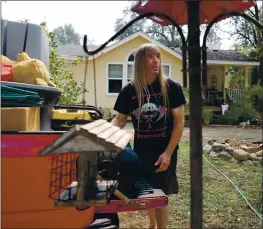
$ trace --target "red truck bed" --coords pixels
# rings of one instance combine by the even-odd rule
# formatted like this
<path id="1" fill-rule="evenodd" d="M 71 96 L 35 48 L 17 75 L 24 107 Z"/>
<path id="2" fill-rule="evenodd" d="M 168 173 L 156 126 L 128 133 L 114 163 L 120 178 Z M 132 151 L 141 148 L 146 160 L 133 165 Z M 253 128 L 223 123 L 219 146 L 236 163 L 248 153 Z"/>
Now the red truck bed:
<path id="1" fill-rule="evenodd" d="M 109 205 L 98 207 L 92 207 L 84 211 L 79 211 L 74 207 L 55 207 L 53 200 L 49 198 L 50 175 L 52 155 L 45 157 L 40 157 L 38 152 L 61 136 L 62 132 L 53 132 L 2 132 L 1 138 L 2 174 L 2 228 L 80 228 L 84 228 L 91 224 L 95 213 L 108 213 L 128 211 L 136 211 L 145 209 L 162 207 L 167 205 L 167 197 L 160 190 L 156 190 L 151 194 L 139 196 L 135 199 L 132 199 L 132 205 L 128 206 L 121 200 L 118 199 L 110 201 Z"/>

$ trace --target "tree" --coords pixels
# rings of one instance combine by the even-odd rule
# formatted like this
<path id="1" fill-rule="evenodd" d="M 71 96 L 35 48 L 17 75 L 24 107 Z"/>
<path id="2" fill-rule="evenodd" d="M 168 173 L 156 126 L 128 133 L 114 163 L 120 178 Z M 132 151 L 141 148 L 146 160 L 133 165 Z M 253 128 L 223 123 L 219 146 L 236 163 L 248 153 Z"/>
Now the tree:
<path id="1" fill-rule="evenodd" d="M 231 38 L 235 38 L 236 43 L 235 45 L 235 49 L 248 55 L 253 58 L 254 58 L 258 60 L 261 54 L 262 56 L 263 54 L 263 31 L 250 22 L 240 17 L 233 17 L 230 22 L 231 28 L 230 32 L 228 32 Z M 258 1 L 255 6 L 250 9 L 245 13 L 258 21 L 262 24 L 263 24 L 263 4 Z"/>
<path id="2" fill-rule="evenodd" d="M 255 60 L 259 60 L 260 56 L 263 56 L 263 31 L 256 26 L 252 23 L 240 17 L 233 17 L 230 21 L 230 31 L 225 32 L 228 33 L 230 38 L 235 38 L 236 43 L 234 46 L 235 50 L 248 56 Z M 255 6 L 249 9 L 246 13 L 248 15 L 260 22 L 263 25 L 263 3 L 258 1 Z M 256 66 L 252 68 L 250 80 L 251 78 L 251 84 L 257 84 L 259 81 L 259 67 Z"/>
<path id="3" fill-rule="evenodd" d="M 151 23 L 146 29 L 145 33 L 152 37 L 154 40 L 158 41 L 168 47 L 180 47 L 181 45 L 181 39 L 178 33 L 176 28 L 173 26 L 162 26 L 156 23 Z"/>
<path id="4" fill-rule="evenodd" d="M 118 38 L 119 41 L 135 33 L 140 31 L 148 35 L 155 40 L 160 42 L 168 47 L 181 47 L 181 39 L 178 33 L 176 28 L 173 26 L 163 26 L 154 22 L 150 21 L 146 19 L 141 20 L 136 22 L 122 34 Z M 115 32 L 119 31 L 120 29 L 133 19 L 139 15 L 130 10 L 131 6 L 127 6 L 123 11 L 123 16 L 117 19 L 115 25 Z M 221 44 L 219 36 L 217 36 L 216 31 L 218 29 L 218 25 L 214 25 L 208 36 L 207 40 L 207 44 L 208 48 L 219 49 Z M 181 27 L 186 37 L 186 26 L 181 26 Z M 203 33 L 206 26 L 201 26 L 201 30 Z"/>
<path id="5" fill-rule="evenodd" d="M 29 23 L 29 19 L 26 18 L 22 20 L 18 20 L 18 22 L 20 22 Z"/>
<path id="6" fill-rule="evenodd" d="M 137 16 L 137 14 L 131 11 L 129 6 L 126 6 L 122 12 L 123 16 L 117 19 L 115 23 L 115 30 L 116 32 L 126 25 L 126 24 Z M 145 28 L 146 19 L 143 19 L 136 22 L 117 38 L 117 40 L 121 40 L 139 31 L 143 31 L 142 32 L 146 29 Z"/>
<path id="7" fill-rule="evenodd" d="M 219 31 L 220 25 L 220 24 L 216 23 L 218 24 L 214 24 L 210 30 L 210 31 L 207 37 L 206 44 L 207 48 L 210 49 L 220 49 L 221 45 L 222 45 L 221 41 L 221 37 L 219 35 L 218 37 L 217 31 Z M 200 25 L 201 35 L 204 35 L 205 31 L 207 27 L 207 25 Z M 200 44 L 202 45 L 204 43 Z M 201 40 L 202 41 L 203 43 L 203 40 Z"/>
<path id="8" fill-rule="evenodd" d="M 181 43 L 181 41 L 179 37 L 179 35 L 176 30 L 173 26 L 162 26 L 156 23 L 150 22 L 145 17 L 144 19 L 137 21 L 122 34 L 116 39 L 121 40 L 135 33 L 140 31 L 148 35 L 157 41 L 158 41 L 169 47 L 179 47 Z M 139 15 L 135 13 L 130 10 L 130 6 L 127 6 L 123 11 L 123 16 L 117 19 L 115 25 L 115 32 L 117 32 L 129 22 L 138 16 Z"/>
<path id="9" fill-rule="evenodd" d="M 57 42 L 58 45 L 64 45 L 68 44 L 75 45 L 80 45 L 82 42 L 81 36 L 77 33 L 76 33 L 72 24 L 65 24 L 64 26 L 60 26 L 54 29 L 53 32 L 55 34 L 55 38 Z"/>
<path id="10" fill-rule="evenodd" d="M 87 92 L 87 89 L 85 89 L 82 81 L 79 85 L 74 79 L 74 74 L 71 69 L 72 66 L 76 66 L 83 62 L 83 58 L 78 58 L 77 60 L 73 60 L 69 61 L 62 57 L 60 57 L 57 51 L 57 42 L 55 38 L 56 36 L 54 32 L 49 32 L 47 28 L 46 22 L 42 22 L 40 25 L 43 27 L 48 36 L 49 40 L 49 45 L 50 49 L 49 58 L 50 73 L 53 77 L 53 81 L 57 87 L 62 89 L 63 92 L 59 99 L 59 104 L 65 104 L 72 105 L 78 103 L 79 97 Z M 85 101 L 80 101 L 84 104 L 85 104 Z"/>

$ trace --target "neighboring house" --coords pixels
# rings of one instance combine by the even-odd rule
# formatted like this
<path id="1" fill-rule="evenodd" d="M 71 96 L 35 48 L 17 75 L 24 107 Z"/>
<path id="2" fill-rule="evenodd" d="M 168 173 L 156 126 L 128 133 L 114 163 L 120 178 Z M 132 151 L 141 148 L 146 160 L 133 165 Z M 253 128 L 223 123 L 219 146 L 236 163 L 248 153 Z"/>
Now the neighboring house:
<path id="1" fill-rule="evenodd" d="M 109 46 L 94 56 L 89 57 L 87 63 L 87 76 L 86 85 L 88 92 L 85 97 L 87 104 L 105 108 L 112 109 L 116 100 L 118 94 L 121 88 L 131 80 L 133 76 L 133 71 L 134 53 L 141 44 L 152 42 L 159 46 L 162 57 L 164 73 L 178 82 L 183 86 L 182 61 L 181 50 L 176 48 L 174 49 L 169 48 L 151 38 L 143 33 L 139 32 Z M 215 107 L 211 101 L 214 101 L 216 93 L 226 99 L 226 88 L 228 88 L 228 77 L 227 72 L 229 67 L 232 66 L 239 69 L 243 69 L 247 80 L 249 69 L 253 66 L 259 65 L 259 63 L 249 59 L 245 56 L 234 51 L 216 50 L 208 50 L 208 70 L 207 77 L 208 87 L 203 92 L 203 96 L 208 103 L 208 105 Z M 82 46 L 65 45 L 58 47 L 59 54 L 68 59 L 75 59 L 79 56 L 83 56 L 84 52 Z M 75 75 L 76 81 L 83 82 L 85 77 L 85 71 L 86 63 L 83 63 L 72 69 Z M 91 50 L 95 50 L 97 46 L 93 46 L 88 48 Z M 95 61 L 95 76 L 93 71 L 94 67 L 93 64 Z M 221 107 L 219 106 L 216 110 L 221 110 Z M 215 87 L 212 89 L 213 83 Z"/>

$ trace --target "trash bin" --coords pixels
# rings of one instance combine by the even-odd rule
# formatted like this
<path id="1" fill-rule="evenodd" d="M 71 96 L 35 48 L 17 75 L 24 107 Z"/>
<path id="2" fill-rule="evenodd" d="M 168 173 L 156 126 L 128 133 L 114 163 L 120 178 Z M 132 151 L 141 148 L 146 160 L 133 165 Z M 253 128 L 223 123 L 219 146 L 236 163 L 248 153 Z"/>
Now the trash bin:
<path id="1" fill-rule="evenodd" d="M 16 60 L 17 54 L 24 51 L 32 58 L 38 59 L 43 62 L 49 70 L 49 42 L 48 37 L 42 26 L 36 24 L 5 20 L 6 19 L 1 19 L 1 54 L 7 57 L 12 60 Z"/>

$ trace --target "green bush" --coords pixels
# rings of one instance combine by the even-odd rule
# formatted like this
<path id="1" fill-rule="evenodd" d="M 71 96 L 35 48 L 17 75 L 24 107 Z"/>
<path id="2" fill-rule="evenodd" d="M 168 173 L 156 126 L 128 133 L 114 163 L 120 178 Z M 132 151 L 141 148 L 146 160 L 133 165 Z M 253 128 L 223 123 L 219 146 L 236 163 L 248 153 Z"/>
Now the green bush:
<path id="1" fill-rule="evenodd" d="M 260 119 L 260 114 L 262 110 L 263 94 L 263 90 L 261 86 L 259 85 L 252 85 L 245 89 L 244 93 L 242 97 L 237 99 L 233 105 L 231 105 L 229 111 L 225 114 L 225 118 L 227 118 L 230 122 L 234 123 L 235 122 L 240 122 L 250 120 L 253 118 Z"/>
<path id="2" fill-rule="evenodd" d="M 245 76 L 244 71 L 236 71 L 238 72 L 232 71 L 230 71 L 228 72 L 229 76 L 229 85 L 234 88 L 238 88 L 242 89 L 245 88 Z"/>
<path id="3" fill-rule="evenodd" d="M 79 58 L 75 60 L 67 60 L 59 55 L 57 50 L 57 46 L 54 32 L 48 32 L 47 26 L 45 22 L 40 24 L 44 29 L 48 36 L 49 40 L 49 49 L 50 47 L 49 59 L 50 73 L 53 77 L 53 81 L 57 87 L 63 90 L 63 92 L 59 99 L 59 103 L 62 104 L 73 105 L 77 103 L 81 103 L 85 104 L 85 101 L 78 101 L 81 95 L 87 92 L 87 89 L 83 87 L 85 82 L 77 83 L 74 78 L 74 74 L 72 71 L 72 67 L 76 66 L 84 62 L 84 58 Z"/>
<path id="4" fill-rule="evenodd" d="M 211 110 L 205 109 L 203 107 L 202 114 L 203 120 L 209 123 L 212 119 L 213 117 L 213 112 Z"/>

